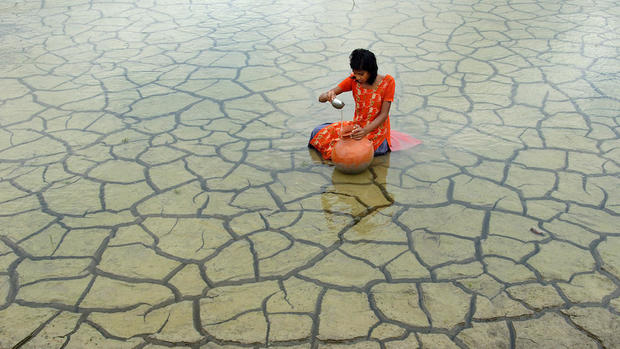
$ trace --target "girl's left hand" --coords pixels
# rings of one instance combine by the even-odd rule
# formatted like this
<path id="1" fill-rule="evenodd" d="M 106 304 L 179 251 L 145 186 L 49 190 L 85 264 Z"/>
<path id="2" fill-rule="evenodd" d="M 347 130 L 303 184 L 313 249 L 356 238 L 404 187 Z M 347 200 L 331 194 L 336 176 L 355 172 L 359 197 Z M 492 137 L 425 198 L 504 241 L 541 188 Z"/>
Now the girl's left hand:
<path id="1" fill-rule="evenodd" d="M 359 140 L 365 137 L 366 137 L 369 132 L 363 127 L 361 127 L 357 125 L 355 125 L 350 135 L 350 137 L 354 139 Z"/>

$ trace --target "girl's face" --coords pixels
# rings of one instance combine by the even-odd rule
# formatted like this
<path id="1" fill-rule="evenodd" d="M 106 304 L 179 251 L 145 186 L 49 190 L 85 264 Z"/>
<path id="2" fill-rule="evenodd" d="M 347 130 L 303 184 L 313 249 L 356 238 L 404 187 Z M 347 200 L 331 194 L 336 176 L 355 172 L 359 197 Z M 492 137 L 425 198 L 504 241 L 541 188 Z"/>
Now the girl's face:
<path id="1" fill-rule="evenodd" d="M 356 81 L 361 84 L 366 83 L 370 76 L 370 73 L 366 71 L 362 70 L 353 70 L 353 73 Z"/>

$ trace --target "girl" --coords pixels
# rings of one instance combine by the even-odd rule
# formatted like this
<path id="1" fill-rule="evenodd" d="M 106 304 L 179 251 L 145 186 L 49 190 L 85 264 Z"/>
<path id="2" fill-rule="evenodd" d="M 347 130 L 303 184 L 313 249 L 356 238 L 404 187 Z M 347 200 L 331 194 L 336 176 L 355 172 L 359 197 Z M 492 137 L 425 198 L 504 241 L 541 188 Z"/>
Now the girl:
<path id="1" fill-rule="evenodd" d="M 372 143 L 375 150 L 375 155 L 383 155 L 391 150 L 389 112 L 391 104 L 394 98 L 395 84 L 394 78 L 389 75 L 377 75 L 378 68 L 375 56 L 371 51 L 363 49 L 355 49 L 350 56 L 350 66 L 352 70 L 352 74 L 335 87 L 319 96 L 319 102 L 331 101 L 341 92 L 352 91 L 355 104 L 354 121 L 343 121 L 343 128 L 353 129 L 349 132 L 343 132 L 343 136 L 347 136 L 358 140 L 367 137 Z M 319 151 L 324 159 L 331 159 L 333 146 L 340 137 L 341 122 L 321 124 L 313 130 L 309 146 L 313 147 Z"/>

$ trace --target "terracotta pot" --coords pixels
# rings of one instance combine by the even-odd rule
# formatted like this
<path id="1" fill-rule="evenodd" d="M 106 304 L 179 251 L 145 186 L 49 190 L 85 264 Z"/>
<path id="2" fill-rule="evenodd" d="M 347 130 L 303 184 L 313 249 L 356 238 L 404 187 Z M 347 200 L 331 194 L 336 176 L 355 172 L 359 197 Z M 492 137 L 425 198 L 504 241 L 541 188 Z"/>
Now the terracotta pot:
<path id="1" fill-rule="evenodd" d="M 362 172 L 369 166 L 373 159 L 374 155 L 374 149 L 371 142 L 366 137 L 360 140 L 356 140 L 351 138 L 341 138 L 336 143 L 332 151 L 332 161 L 340 172 L 352 174 Z"/>

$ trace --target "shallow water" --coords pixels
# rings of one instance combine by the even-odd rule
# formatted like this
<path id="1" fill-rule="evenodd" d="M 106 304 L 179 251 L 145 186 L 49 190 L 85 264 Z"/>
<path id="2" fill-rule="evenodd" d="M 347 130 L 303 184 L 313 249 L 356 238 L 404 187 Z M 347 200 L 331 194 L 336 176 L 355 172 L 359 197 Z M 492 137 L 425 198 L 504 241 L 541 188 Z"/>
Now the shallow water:
<path id="1" fill-rule="evenodd" d="M 619 7 L 613 2 L 422 2 L 320 1 L 311 3 L 270 1 L 154 1 L 98 2 L 50 0 L 0 4 L 0 347 L 47 348 L 153 348 L 174 346 L 200 348 L 282 347 L 293 348 L 356 348 L 620 347 L 620 116 Z M 391 109 L 391 127 L 425 141 L 417 147 L 376 158 L 369 171 L 353 176 L 341 174 L 306 146 L 311 128 L 323 122 L 339 120 L 339 112 L 316 98 L 348 75 L 348 56 L 352 48 L 368 47 L 378 56 L 380 71 L 396 77 L 396 98 Z M 350 95 L 342 95 L 344 119 L 352 119 L 354 104 Z"/>

